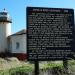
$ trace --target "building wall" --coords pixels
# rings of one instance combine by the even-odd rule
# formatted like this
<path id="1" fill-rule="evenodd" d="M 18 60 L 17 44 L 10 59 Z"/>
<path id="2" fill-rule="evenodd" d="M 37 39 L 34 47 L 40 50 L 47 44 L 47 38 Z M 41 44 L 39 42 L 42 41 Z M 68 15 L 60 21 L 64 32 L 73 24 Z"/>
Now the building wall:
<path id="1" fill-rule="evenodd" d="M 23 35 L 16 35 L 10 36 L 10 49 L 11 51 L 9 52 L 14 53 L 26 53 L 26 34 L 21 34 Z M 17 43 L 19 43 L 19 47 L 17 49 Z"/>
<path id="2" fill-rule="evenodd" d="M 0 22 L 0 52 L 6 52 L 8 50 L 7 45 L 7 38 L 10 34 L 11 36 L 11 23 L 4 22 Z"/>

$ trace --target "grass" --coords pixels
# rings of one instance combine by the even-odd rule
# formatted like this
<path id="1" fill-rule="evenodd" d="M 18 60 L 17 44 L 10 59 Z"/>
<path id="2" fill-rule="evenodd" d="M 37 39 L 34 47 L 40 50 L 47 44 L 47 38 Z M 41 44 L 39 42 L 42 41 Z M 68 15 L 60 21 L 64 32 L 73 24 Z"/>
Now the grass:
<path id="1" fill-rule="evenodd" d="M 28 72 L 32 73 L 34 70 L 34 64 L 31 64 L 27 62 L 20 62 L 18 65 L 16 61 L 12 62 L 10 60 L 8 64 L 11 65 L 12 65 L 11 68 L 7 69 L 4 69 L 0 70 L 0 75 L 8 75 L 15 74 L 17 72 L 30 73 Z M 43 71 L 50 69 L 56 69 L 57 68 L 62 70 L 63 69 L 63 65 L 62 61 L 52 61 L 45 63 L 41 63 L 39 64 L 40 68 L 40 70 L 45 70 Z M 75 71 L 74 68 L 75 70 L 74 65 L 75 67 L 75 60 L 70 60 L 68 61 L 69 69 L 71 72 L 71 73 Z M 16 66 L 13 66 L 14 64 Z M 20 63 L 20 67 L 19 65 Z M 63 73 L 62 75 L 64 75 Z M 2 62 L 1 61 L 1 63 L 2 63 Z M 3 63 L 4 63 L 4 62 L 3 61 Z M 12 64 L 10 64 L 10 63 L 11 63 Z M 6 63 L 6 65 L 7 65 L 7 64 Z M 60 75 L 61 75 L 61 74 L 60 73 Z"/>

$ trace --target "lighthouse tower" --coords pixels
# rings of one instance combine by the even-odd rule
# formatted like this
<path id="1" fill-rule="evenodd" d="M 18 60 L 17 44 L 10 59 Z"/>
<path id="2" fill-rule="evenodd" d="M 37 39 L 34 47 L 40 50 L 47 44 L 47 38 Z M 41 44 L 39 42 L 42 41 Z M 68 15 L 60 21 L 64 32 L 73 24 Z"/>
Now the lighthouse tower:
<path id="1" fill-rule="evenodd" d="M 12 22 L 10 17 L 7 11 L 5 9 L 1 12 L 0 13 L 0 54 L 2 52 L 6 52 L 8 49 L 7 38 L 10 34 L 11 36 L 11 24 Z"/>

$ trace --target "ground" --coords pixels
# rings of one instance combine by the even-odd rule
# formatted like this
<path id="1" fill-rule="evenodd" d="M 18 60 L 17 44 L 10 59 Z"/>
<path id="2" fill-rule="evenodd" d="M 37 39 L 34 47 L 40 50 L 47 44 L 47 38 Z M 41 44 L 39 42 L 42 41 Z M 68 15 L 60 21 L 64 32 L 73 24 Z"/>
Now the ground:
<path id="1" fill-rule="evenodd" d="M 34 64 L 32 64 L 26 61 L 20 61 L 16 58 L 14 57 L 10 58 L 6 57 L 7 58 L 0 58 L 0 75 L 15 75 L 16 74 L 17 75 L 17 73 L 21 73 L 21 75 L 24 73 L 24 74 L 33 75 L 34 71 Z M 49 62 L 50 61 L 46 62 L 48 61 L 44 62 L 40 62 L 39 67 L 40 65 L 40 75 L 74 75 L 75 73 L 75 60 L 69 60 L 68 63 L 68 74 L 66 74 L 66 69 L 65 71 L 63 65 L 62 61 L 51 61 Z"/>

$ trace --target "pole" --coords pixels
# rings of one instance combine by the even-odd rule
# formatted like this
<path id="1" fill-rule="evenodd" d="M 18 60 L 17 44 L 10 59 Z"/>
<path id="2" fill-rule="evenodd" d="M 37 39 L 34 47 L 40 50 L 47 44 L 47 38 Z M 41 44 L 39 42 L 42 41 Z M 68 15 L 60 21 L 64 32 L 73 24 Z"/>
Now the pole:
<path id="1" fill-rule="evenodd" d="M 39 61 L 36 60 L 35 63 L 35 75 L 39 75 Z"/>
<path id="2" fill-rule="evenodd" d="M 68 62 L 65 58 L 63 61 L 64 70 L 67 75 L 68 73 Z"/>

